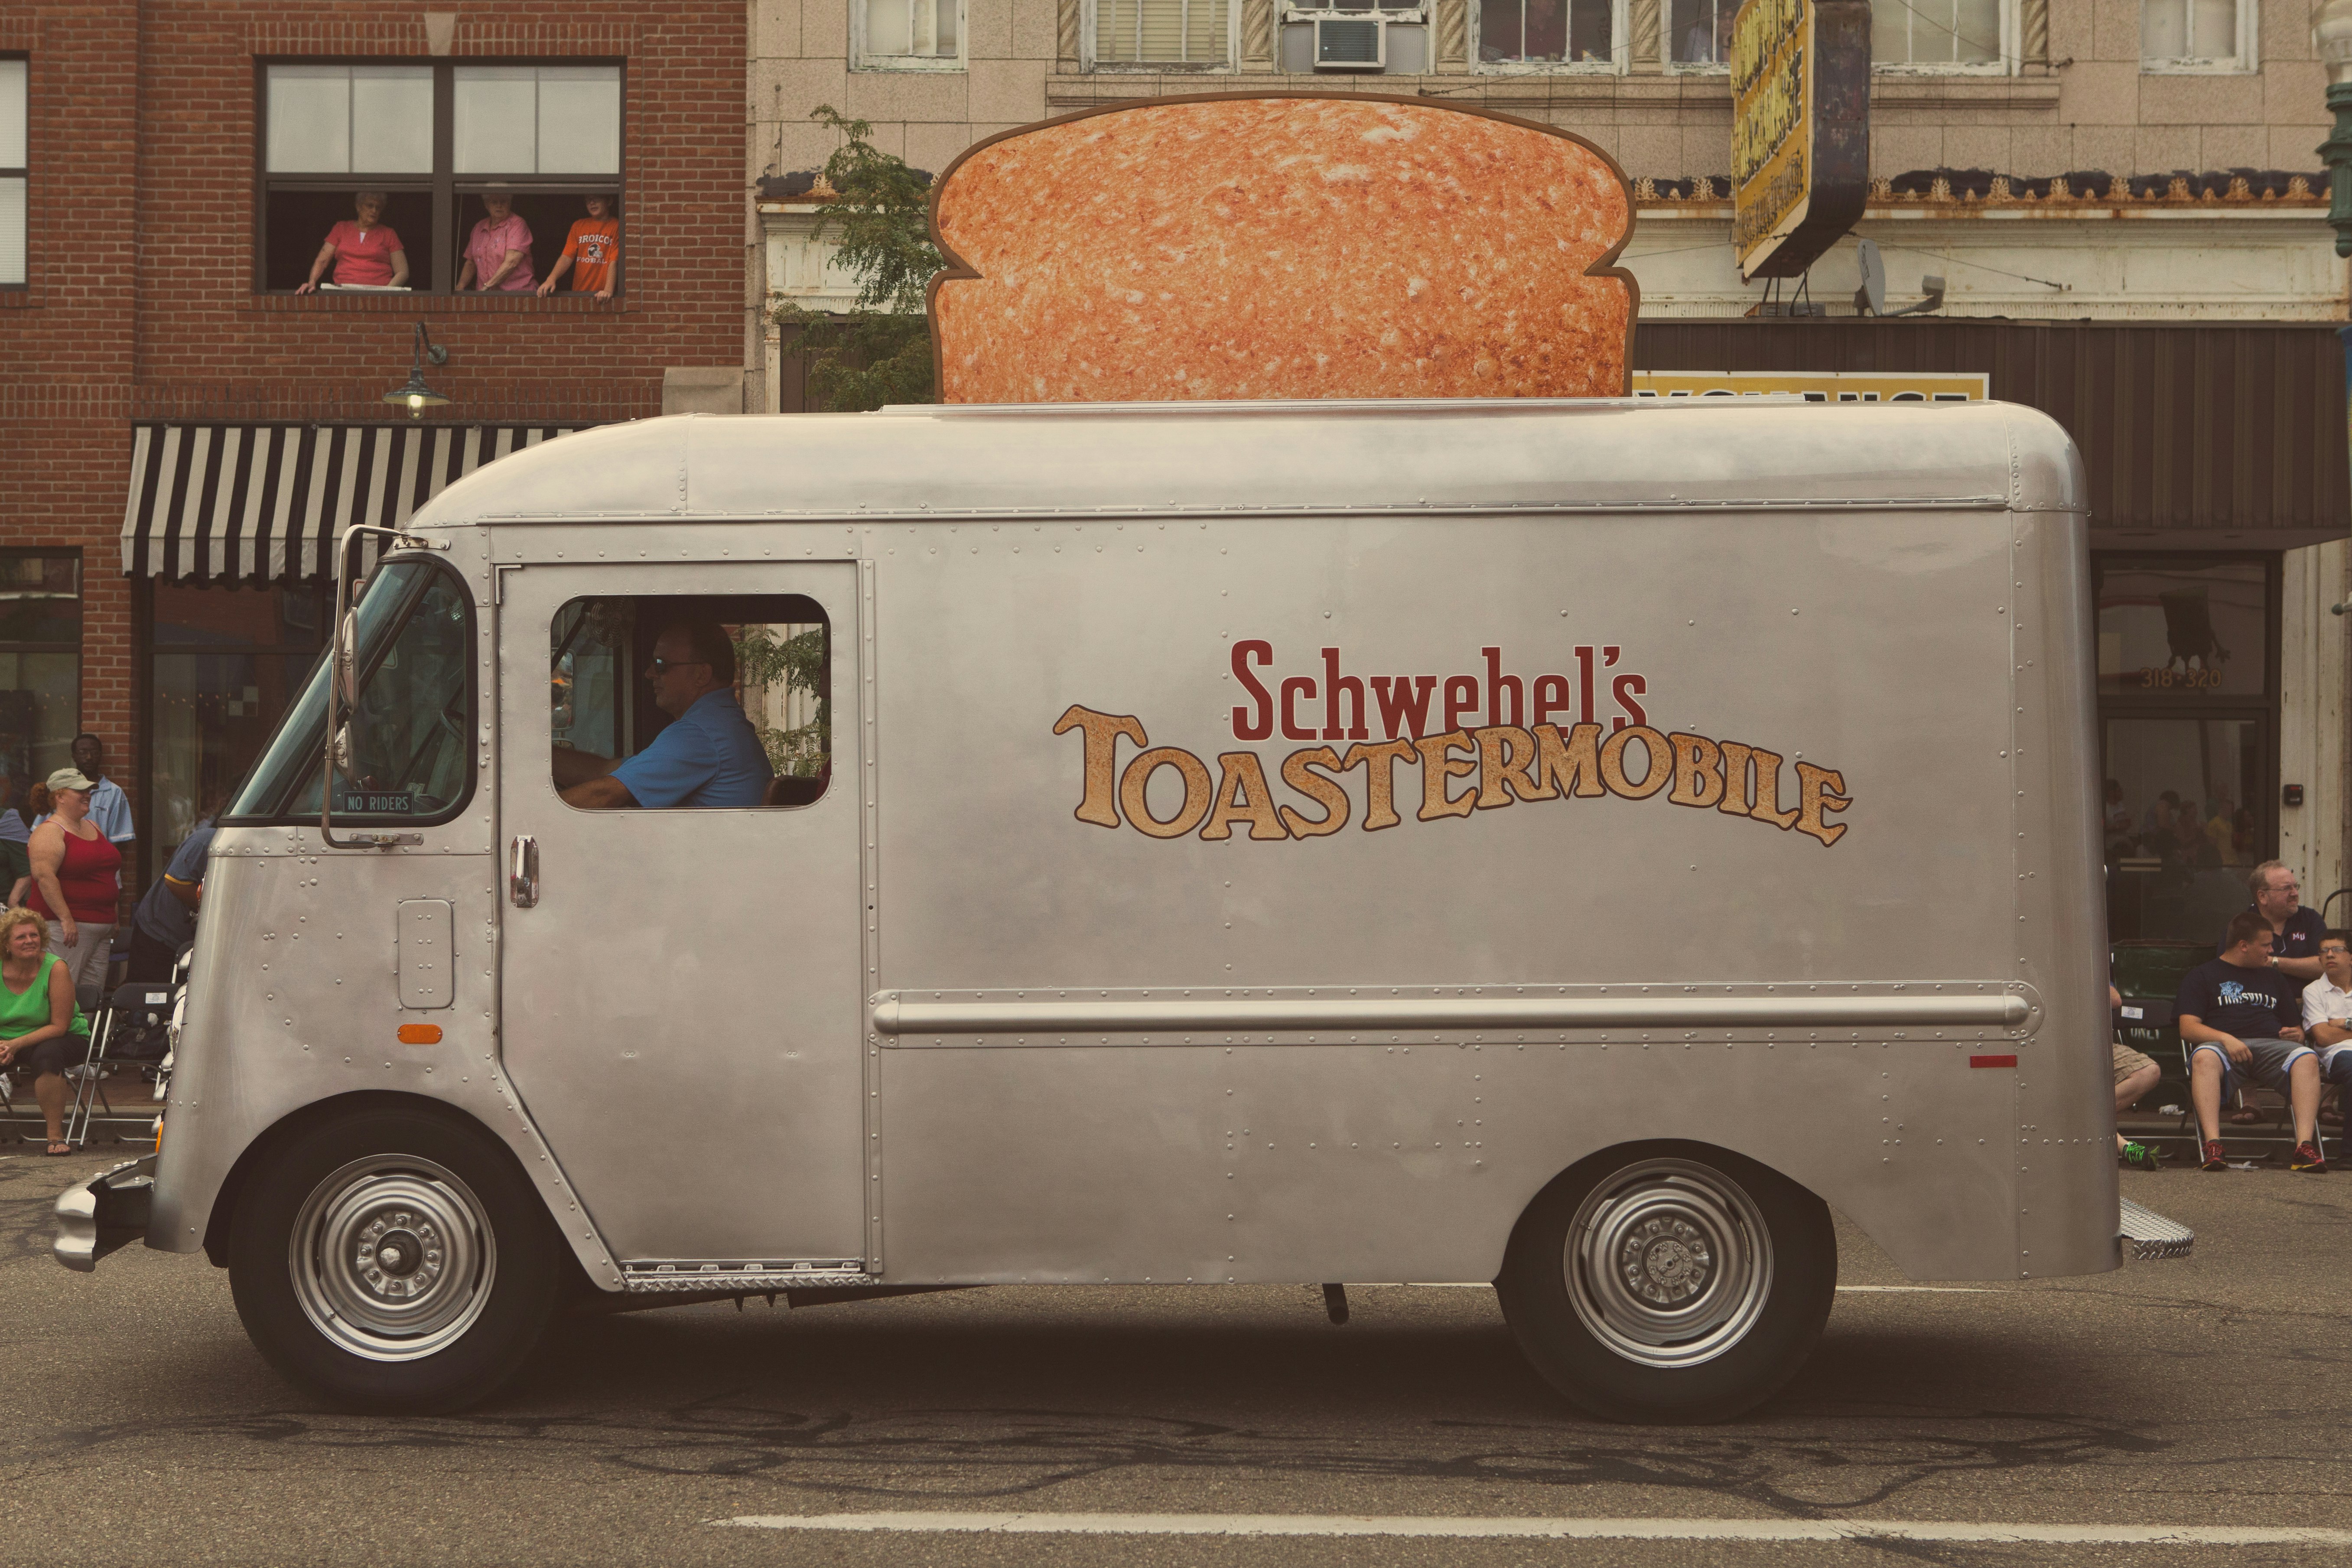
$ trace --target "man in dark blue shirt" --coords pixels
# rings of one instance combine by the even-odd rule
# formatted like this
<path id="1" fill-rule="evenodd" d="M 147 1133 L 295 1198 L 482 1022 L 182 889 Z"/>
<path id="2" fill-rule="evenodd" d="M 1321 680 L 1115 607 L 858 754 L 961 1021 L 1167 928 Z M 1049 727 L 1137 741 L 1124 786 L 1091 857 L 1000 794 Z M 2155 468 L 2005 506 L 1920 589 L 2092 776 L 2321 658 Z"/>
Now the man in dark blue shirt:
<path id="1" fill-rule="evenodd" d="M 2284 975 L 2271 949 L 2274 930 L 2260 912 L 2250 909 L 2232 918 L 2221 956 L 2197 967 L 2184 978 L 2175 1004 L 2179 1033 L 2191 1046 L 2191 1099 L 2200 1127 L 2204 1171 L 2224 1171 L 2228 1165 L 2218 1135 L 2221 1101 L 2247 1080 L 2287 1096 L 2293 1110 L 2296 1143 L 2289 1169 L 2323 1174 L 2326 1168 L 2315 1142 L 2315 1119 L 2320 1088 L 2319 1059 L 2301 1029 L 2301 984 Z"/>
<path id="2" fill-rule="evenodd" d="M 2299 880 L 2283 862 L 2274 859 L 2263 862 L 2249 874 L 2248 884 L 2252 901 L 2247 911 L 2260 916 L 2273 938 L 2268 955 L 2271 965 L 2305 986 L 2323 973 L 2318 949 L 2325 928 L 2318 911 L 2299 906 Z M 2226 936 L 2221 946 L 2224 951 L 2230 944 Z"/>

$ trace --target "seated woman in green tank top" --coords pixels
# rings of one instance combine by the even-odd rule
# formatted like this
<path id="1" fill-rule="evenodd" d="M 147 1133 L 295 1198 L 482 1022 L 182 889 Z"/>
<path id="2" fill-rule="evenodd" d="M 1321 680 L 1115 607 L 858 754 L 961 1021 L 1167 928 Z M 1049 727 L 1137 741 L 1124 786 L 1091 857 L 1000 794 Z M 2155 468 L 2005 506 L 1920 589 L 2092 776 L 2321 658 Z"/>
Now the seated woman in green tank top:
<path id="1" fill-rule="evenodd" d="M 79 1008 L 67 967 L 47 949 L 46 921 L 32 910 L 19 907 L 0 915 L 0 1068 L 29 1065 L 35 1074 L 35 1094 L 47 1123 L 48 1156 L 69 1155 L 63 1122 L 67 1100 L 66 1068 L 88 1055 L 89 1025 Z"/>

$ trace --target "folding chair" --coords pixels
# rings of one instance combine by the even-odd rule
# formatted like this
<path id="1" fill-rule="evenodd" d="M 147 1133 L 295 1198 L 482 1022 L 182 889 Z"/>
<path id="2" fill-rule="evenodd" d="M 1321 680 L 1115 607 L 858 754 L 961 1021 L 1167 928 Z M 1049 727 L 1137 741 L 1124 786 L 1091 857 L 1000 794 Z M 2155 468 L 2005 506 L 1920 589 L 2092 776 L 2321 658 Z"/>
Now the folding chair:
<path id="1" fill-rule="evenodd" d="M 86 1144 L 93 1121 L 102 1115 L 110 1124 L 143 1120 L 115 1111 L 105 1083 L 110 1068 L 131 1065 L 142 1069 L 141 1082 L 147 1081 L 144 1068 L 161 1069 L 170 1051 L 169 1031 L 179 990 L 173 983 L 132 982 L 118 986 L 104 1008 L 89 1007 L 85 1014 L 93 1019 L 89 1049 L 84 1062 L 68 1070 L 76 1093 L 66 1121 L 66 1142 L 78 1148 Z"/>

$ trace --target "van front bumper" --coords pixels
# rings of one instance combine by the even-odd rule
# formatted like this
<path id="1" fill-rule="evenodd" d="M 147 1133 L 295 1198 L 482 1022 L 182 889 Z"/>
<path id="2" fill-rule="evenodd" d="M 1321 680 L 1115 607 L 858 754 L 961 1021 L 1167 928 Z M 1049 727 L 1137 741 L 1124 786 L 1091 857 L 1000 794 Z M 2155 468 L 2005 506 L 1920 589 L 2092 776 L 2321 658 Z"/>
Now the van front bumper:
<path id="1" fill-rule="evenodd" d="M 130 1242 L 145 1238 L 154 1194 L 154 1174 L 158 1155 L 151 1154 L 124 1163 L 67 1189 L 56 1203 L 57 1233 L 52 1247 L 53 1255 L 65 1268 L 80 1272 L 93 1272 L 100 1259 Z"/>

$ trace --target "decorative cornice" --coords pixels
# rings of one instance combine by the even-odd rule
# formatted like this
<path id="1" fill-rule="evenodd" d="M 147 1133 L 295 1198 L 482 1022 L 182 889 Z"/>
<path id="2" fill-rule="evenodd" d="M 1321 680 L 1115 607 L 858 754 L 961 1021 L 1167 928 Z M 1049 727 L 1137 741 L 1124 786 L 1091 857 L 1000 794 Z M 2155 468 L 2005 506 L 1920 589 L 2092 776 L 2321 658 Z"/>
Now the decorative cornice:
<path id="1" fill-rule="evenodd" d="M 1873 179 L 1868 205 L 1902 210 L 1945 208 L 1958 215 L 2000 208 L 2077 212 L 2152 209 L 2223 214 L 2248 209 L 2324 208 L 2329 200 L 2330 177 L 2326 172 L 2236 170 L 2131 175 L 2081 171 L 2038 178 L 1999 174 L 1989 171 L 1937 169 Z M 1700 175 L 1665 181 L 1645 176 L 1633 180 L 1636 205 L 1685 207 L 1729 203 L 1728 177 Z"/>

